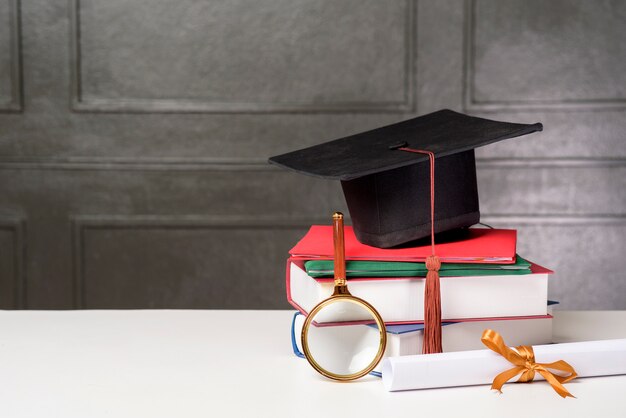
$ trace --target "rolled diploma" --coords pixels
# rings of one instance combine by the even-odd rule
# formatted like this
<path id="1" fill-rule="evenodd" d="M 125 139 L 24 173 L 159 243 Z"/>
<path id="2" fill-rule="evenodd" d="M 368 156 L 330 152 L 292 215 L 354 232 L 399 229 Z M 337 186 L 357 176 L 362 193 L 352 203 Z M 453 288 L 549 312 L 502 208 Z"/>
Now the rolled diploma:
<path id="1" fill-rule="evenodd" d="M 491 384 L 496 375 L 515 366 L 500 355 L 490 350 L 481 350 L 422 355 L 403 356 L 386 358 L 382 365 L 382 376 L 383 384 L 388 391 L 396 391 L 418 389 L 486 384 Z M 563 360 L 570 364 L 581 377 L 626 374 L 626 339 L 606 340 L 533 346 L 536 363 L 548 363 Z M 540 374 L 536 373 L 535 380 L 544 379 Z M 563 372 L 550 370 L 555 375 Z"/>

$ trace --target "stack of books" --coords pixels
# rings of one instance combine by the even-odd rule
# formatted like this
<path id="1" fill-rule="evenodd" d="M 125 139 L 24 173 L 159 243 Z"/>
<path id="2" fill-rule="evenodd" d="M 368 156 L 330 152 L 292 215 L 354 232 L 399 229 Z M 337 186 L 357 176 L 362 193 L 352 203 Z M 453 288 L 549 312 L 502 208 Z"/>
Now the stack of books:
<path id="1" fill-rule="evenodd" d="M 475 228 L 454 231 L 437 236 L 436 252 L 441 261 L 440 275 L 443 352 L 484 349 L 480 339 L 484 329 L 490 328 L 499 331 L 509 346 L 551 344 L 552 329 L 551 303 L 547 298 L 549 270 L 521 257 L 516 253 L 517 235 L 516 230 Z M 426 270 L 424 260 L 431 252 L 430 242 L 417 246 L 383 249 L 365 245 L 357 240 L 351 227 L 345 227 L 346 272 L 350 293 L 371 303 L 378 311 L 387 325 L 388 341 L 385 356 L 411 355 L 422 353 L 424 293 Z M 290 251 L 286 272 L 286 290 L 289 303 L 297 309 L 291 327 L 293 352 L 302 358 L 300 335 L 305 317 L 315 305 L 330 296 L 333 290 L 333 227 L 314 225 Z"/>

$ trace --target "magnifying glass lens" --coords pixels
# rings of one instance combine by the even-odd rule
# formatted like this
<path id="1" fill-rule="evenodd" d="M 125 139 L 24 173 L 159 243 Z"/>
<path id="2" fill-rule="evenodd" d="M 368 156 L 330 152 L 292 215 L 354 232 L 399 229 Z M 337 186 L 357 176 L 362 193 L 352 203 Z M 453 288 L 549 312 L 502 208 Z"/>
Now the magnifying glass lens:
<path id="1" fill-rule="evenodd" d="M 307 338 L 302 342 L 308 348 L 309 359 L 314 361 L 326 374 L 336 378 L 352 376 L 356 374 L 365 374 L 373 369 L 380 359 L 385 342 L 381 337 L 381 332 L 377 324 L 375 315 L 367 306 L 352 299 L 335 299 L 323 306 L 317 312 L 313 312 L 308 325 L 303 330 Z"/>

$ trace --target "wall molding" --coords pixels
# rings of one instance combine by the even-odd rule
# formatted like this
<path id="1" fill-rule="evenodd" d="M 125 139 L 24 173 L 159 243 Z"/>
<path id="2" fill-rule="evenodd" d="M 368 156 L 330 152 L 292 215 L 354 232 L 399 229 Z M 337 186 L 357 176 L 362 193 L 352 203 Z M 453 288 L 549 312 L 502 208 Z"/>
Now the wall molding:
<path id="1" fill-rule="evenodd" d="M 561 100 L 510 100 L 478 101 L 475 97 L 474 79 L 475 71 L 474 61 L 475 53 L 476 10 L 476 4 L 478 0 L 465 0 L 464 11 L 464 31 L 463 99 L 465 111 L 487 112 L 517 110 L 521 111 L 550 110 L 618 110 L 626 109 L 626 98 L 621 98 Z"/>
<path id="2" fill-rule="evenodd" d="M 264 102 L 244 101 L 226 102 L 206 100 L 178 99 L 143 99 L 127 98 L 115 99 L 91 97 L 84 97 L 82 89 L 80 0 L 70 0 L 70 32 L 71 109 L 78 112 L 143 113 L 345 113 L 377 112 L 386 113 L 402 113 L 415 111 L 417 94 L 416 87 L 416 67 L 415 63 L 417 40 L 417 11 L 416 0 L 405 0 L 405 33 L 404 46 L 405 50 L 404 77 L 404 100 L 400 102 L 343 102 L 325 103 L 303 102 Z"/>
<path id="3" fill-rule="evenodd" d="M 13 235 L 14 258 L 13 262 L 14 266 L 14 276 L 13 281 L 14 285 L 13 300 L 13 309 L 27 309 L 26 267 L 27 253 L 26 228 L 26 219 L 22 217 L 12 217 L 0 216 L 0 230 L 4 230 L 9 232 Z"/>
<path id="4" fill-rule="evenodd" d="M 287 218 L 276 216 L 239 216 L 221 215 L 211 216 L 185 215 L 173 216 L 151 215 L 81 215 L 71 217 L 72 240 L 73 294 L 74 309 L 83 309 L 87 307 L 85 303 L 85 239 L 85 233 L 90 230 L 108 231 L 113 230 L 163 230 L 182 229 L 201 230 L 232 229 L 256 230 L 261 229 L 280 230 L 307 229 L 311 224 L 327 223 L 327 219 L 310 217 L 306 218 Z"/>
<path id="5" fill-rule="evenodd" d="M 273 171 L 279 168 L 269 164 L 265 158 L 143 158 L 103 157 L 14 157 L 0 156 L 0 170 L 72 170 L 105 171 L 109 170 L 120 171 L 227 171 L 258 172 Z M 616 158 L 610 158 L 600 157 L 596 158 L 538 157 L 525 157 L 513 158 L 498 157 L 494 158 L 476 158 L 477 169 L 549 169 L 570 168 L 593 169 L 622 167 L 626 166 L 626 157 Z"/>
<path id="6" fill-rule="evenodd" d="M 481 220 L 488 224 L 509 224 L 533 226 L 565 226 L 569 227 L 582 226 L 626 226 L 626 214 L 582 214 L 578 215 L 564 214 L 490 214 L 486 213 L 481 215 Z"/>
<path id="7" fill-rule="evenodd" d="M 266 159 L 254 158 L 143 158 L 108 157 L 0 157 L 0 169 L 35 170 L 86 170 L 105 171 L 109 170 L 120 171 L 221 171 L 271 171 L 277 168 L 268 163 Z"/>
<path id="8" fill-rule="evenodd" d="M 540 157 L 506 158 L 495 157 L 493 158 L 476 158 L 477 169 L 556 169 L 569 168 L 592 169 L 619 168 L 626 167 L 626 158 L 594 158 Z"/>
<path id="9" fill-rule="evenodd" d="M 7 112 L 23 112 L 23 79 L 22 60 L 21 19 L 20 14 L 21 4 L 21 0 L 9 0 L 10 17 L 8 18 L 10 27 L 10 62 L 11 66 L 10 85 L 11 97 L 7 100 L 0 100 L 0 113 Z"/>
<path id="10" fill-rule="evenodd" d="M 271 229 L 275 228 L 288 229 L 296 229 L 309 226 L 313 223 L 320 222 L 328 222 L 327 218 L 309 217 L 288 217 L 273 215 L 261 215 L 257 216 L 243 215 L 134 215 L 94 214 L 96 215 L 78 215 L 70 217 L 72 225 L 81 229 L 167 229 L 172 227 L 177 228 L 196 228 L 215 229 L 222 228 L 245 229 Z"/>

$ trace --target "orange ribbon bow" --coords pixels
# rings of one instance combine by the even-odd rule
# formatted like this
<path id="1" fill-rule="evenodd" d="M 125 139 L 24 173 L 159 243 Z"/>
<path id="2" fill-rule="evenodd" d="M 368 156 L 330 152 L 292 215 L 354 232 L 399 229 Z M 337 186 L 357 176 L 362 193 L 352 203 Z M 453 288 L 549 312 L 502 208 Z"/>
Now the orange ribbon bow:
<path id="1" fill-rule="evenodd" d="M 567 382 L 575 378 L 577 374 L 573 367 L 565 361 L 561 360 L 551 363 L 535 363 L 533 347 L 529 346 L 520 346 L 516 347 L 516 351 L 506 346 L 503 339 L 499 333 L 490 329 L 486 329 L 483 333 L 481 340 L 488 348 L 501 355 L 515 366 L 515 367 L 501 373 L 495 377 L 492 384 L 492 388 L 501 392 L 502 385 L 520 373 L 522 373 L 517 382 L 524 383 L 531 382 L 535 376 L 535 372 L 540 373 L 558 394 L 564 398 L 568 396 L 575 397 L 561 384 Z M 566 376 L 555 375 L 546 369 L 548 368 L 570 373 Z"/>

